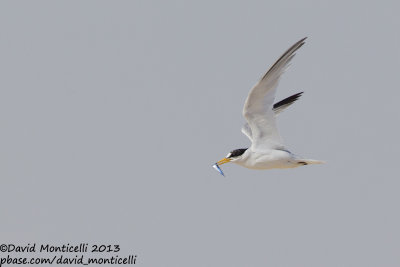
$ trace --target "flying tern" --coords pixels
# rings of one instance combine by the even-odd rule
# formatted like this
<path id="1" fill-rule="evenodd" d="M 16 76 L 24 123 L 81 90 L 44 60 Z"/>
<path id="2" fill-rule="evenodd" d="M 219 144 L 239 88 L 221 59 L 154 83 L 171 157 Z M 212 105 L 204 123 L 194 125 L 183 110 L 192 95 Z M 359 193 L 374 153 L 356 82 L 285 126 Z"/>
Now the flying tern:
<path id="1" fill-rule="evenodd" d="M 242 148 L 233 150 L 225 157 L 212 166 L 223 175 L 224 175 L 219 166 L 229 162 L 235 163 L 244 167 L 252 169 L 257 169 L 292 168 L 312 164 L 320 164 L 325 162 L 319 160 L 305 159 L 294 154 L 285 147 L 276 125 L 276 116 L 299 98 L 303 92 L 295 94 L 277 103 L 273 104 L 275 97 L 276 91 L 281 75 L 285 72 L 298 49 L 305 44 L 305 37 L 290 47 L 272 66 L 261 79 L 250 91 L 245 102 L 243 110 L 243 115 L 247 122 L 242 128 L 242 133 L 246 135 L 252 143 L 249 148 Z"/>

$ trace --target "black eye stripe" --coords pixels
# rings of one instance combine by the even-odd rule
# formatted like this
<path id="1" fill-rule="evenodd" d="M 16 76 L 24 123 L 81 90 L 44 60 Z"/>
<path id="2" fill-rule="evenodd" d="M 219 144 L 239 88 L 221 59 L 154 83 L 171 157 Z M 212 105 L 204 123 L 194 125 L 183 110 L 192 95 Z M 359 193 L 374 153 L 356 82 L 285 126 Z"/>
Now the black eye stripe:
<path id="1" fill-rule="evenodd" d="M 229 158 L 236 157 L 237 157 L 243 154 L 247 149 L 248 148 L 245 148 L 241 149 L 237 149 L 230 152 L 230 154 Z"/>

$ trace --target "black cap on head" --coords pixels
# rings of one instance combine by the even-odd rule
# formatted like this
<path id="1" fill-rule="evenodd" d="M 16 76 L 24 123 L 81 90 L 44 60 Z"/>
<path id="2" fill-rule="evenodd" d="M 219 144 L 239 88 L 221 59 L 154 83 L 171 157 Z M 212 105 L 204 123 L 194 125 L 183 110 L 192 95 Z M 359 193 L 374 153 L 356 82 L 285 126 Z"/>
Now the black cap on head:
<path id="1" fill-rule="evenodd" d="M 232 158 L 240 156 L 247 150 L 247 148 L 243 148 L 241 149 L 236 149 L 232 151 L 228 154 L 227 158 Z"/>

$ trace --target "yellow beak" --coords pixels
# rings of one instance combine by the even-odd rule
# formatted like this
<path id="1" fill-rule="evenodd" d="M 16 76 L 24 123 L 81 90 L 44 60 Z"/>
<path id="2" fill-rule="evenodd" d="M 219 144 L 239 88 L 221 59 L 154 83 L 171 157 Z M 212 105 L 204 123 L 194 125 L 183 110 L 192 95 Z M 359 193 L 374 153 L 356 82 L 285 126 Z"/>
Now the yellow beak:
<path id="1" fill-rule="evenodd" d="M 227 163 L 231 161 L 231 159 L 225 158 L 222 159 L 216 163 L 219 165 L 221 165 Z"/>

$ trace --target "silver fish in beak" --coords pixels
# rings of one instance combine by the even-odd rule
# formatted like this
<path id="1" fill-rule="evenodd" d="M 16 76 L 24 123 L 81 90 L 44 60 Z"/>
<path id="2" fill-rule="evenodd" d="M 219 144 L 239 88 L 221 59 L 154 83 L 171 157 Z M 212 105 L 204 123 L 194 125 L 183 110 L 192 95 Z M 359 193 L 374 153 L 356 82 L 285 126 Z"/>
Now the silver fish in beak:
<path id="1" fill-rule="evenodd" d="M 222 176 L 225 176 L 223 172 L 219 166 L 218 163 L 215 163 L 212 167 L 218 171 Z"/>

